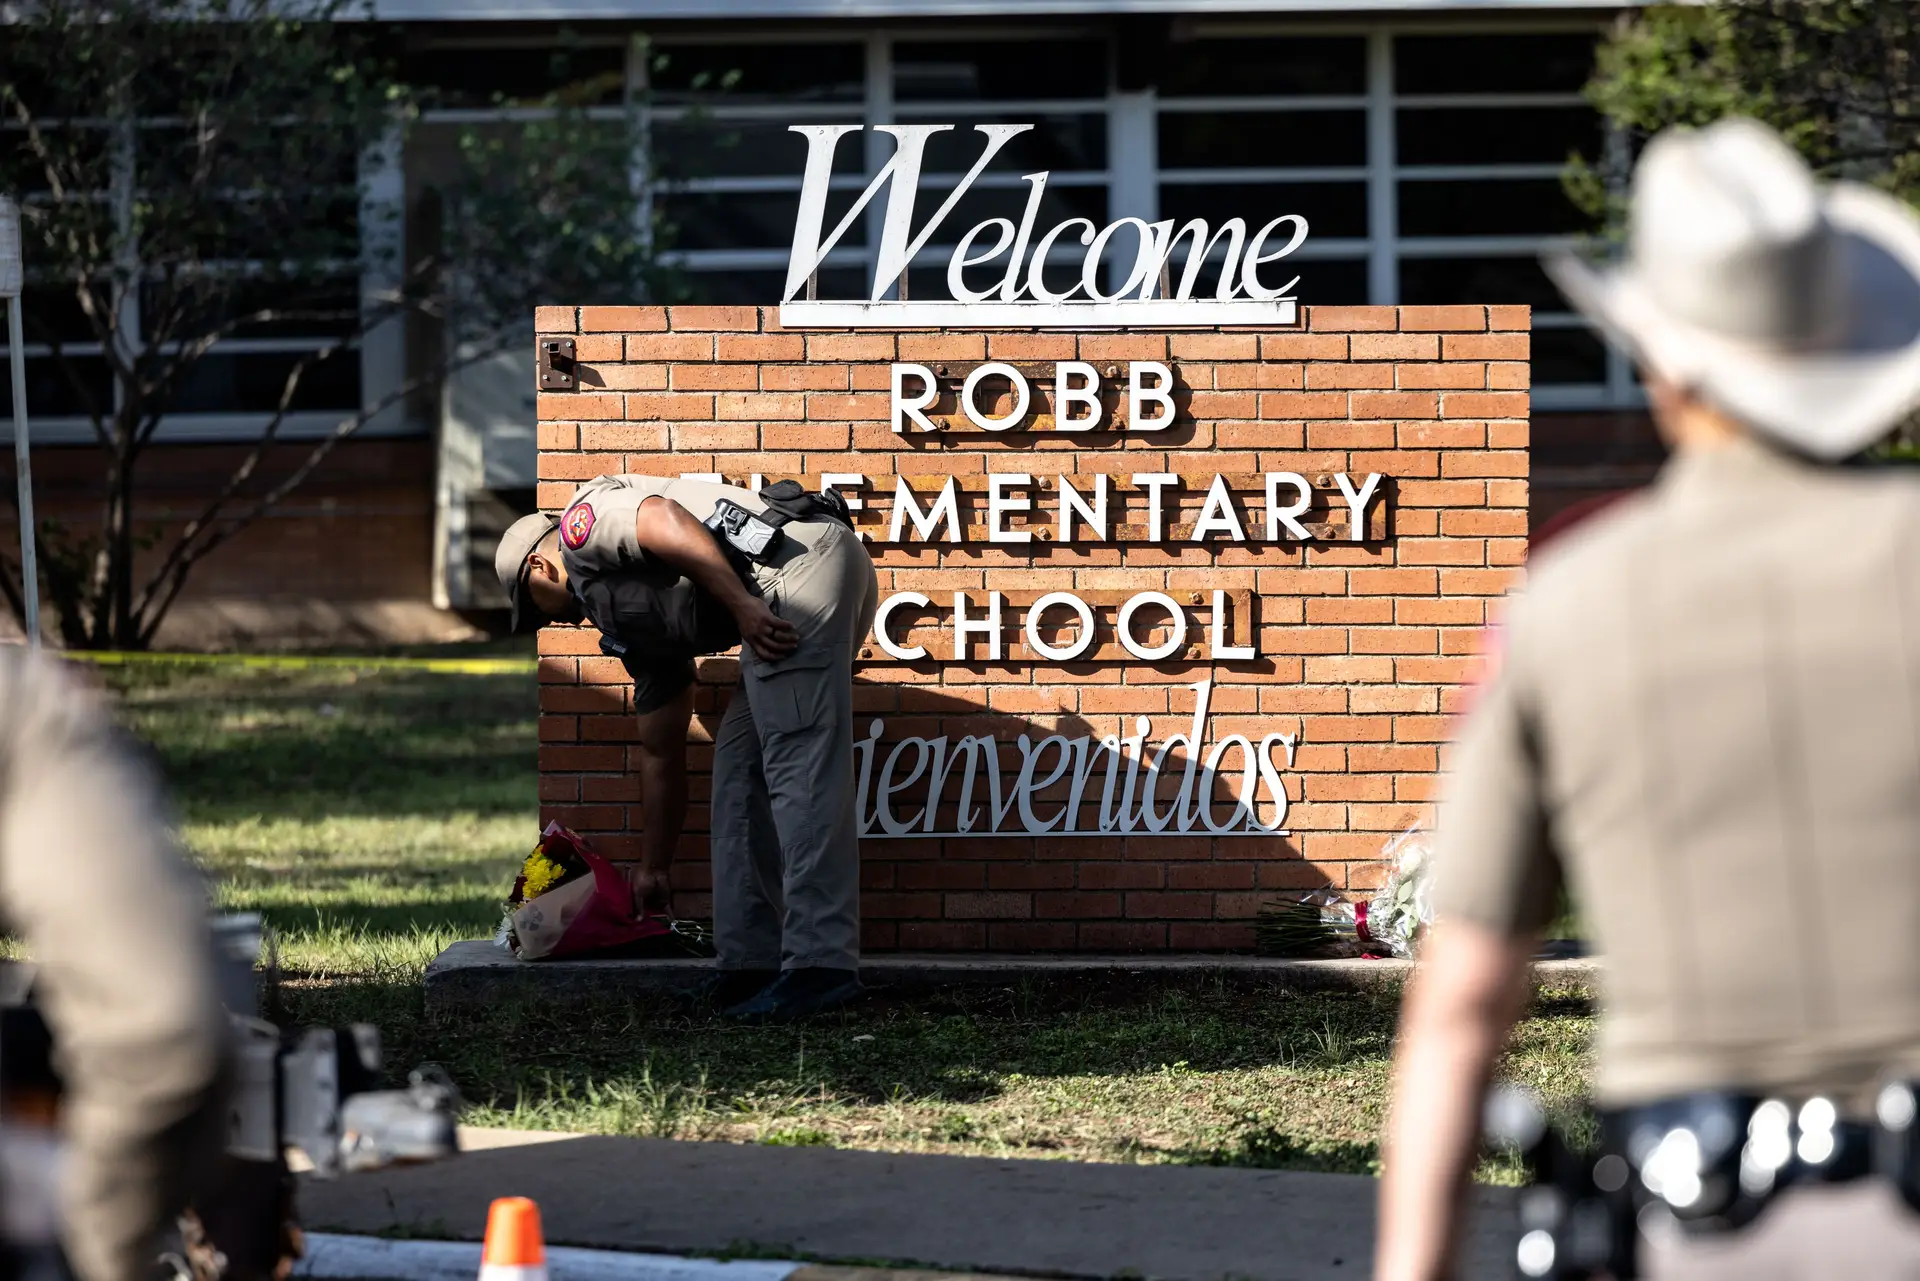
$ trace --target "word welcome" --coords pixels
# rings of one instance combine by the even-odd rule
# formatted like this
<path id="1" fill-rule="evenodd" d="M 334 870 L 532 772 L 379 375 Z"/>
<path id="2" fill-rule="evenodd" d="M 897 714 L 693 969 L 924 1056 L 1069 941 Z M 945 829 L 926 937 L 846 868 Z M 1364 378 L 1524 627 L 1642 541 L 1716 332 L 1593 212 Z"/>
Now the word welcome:
<path id="1" fill-rule="evenodd" d="M 999 742 L 993 735 L 899 739 L 881 756 L 884 722 L 872 720 L 868 737 L 855 745 L 862 836 L 895 837 L 1170 834 L 1203 831 L 1215 835 L 1282 835 L 1289 802 L 1280 769 L 1292 767 L 1298 736 L 1271 732 L 1255 743 L 1247 735 L 1229 734 L 1207 747 L 1210 680 L 1194 684 L 1196 703 L 1189 730 L 1152 747 L 1148 718 L 1137 718 L 1132 736 L 1121 731 L 1101 737 L 1020 734 L 1014 743 L 1021 758 L 1009 777 L 1003 772 Z M 1216 781 L 1238 769 L 1232 803 L 1216 798 Z M 1178 778 L 1177 792 L 1166 798 L 1168 780 Z M 956 790 L 953 810 L 945 805 L 950 787 Z M 1276 746 L 1284 750 L 1284 767 L 1273 758 Z M 896 815 L 896 803 L 920 808 Z"/>
<path id="2" fill-rule="evenodd" d="M 1100 229 L 1087 217 L 1071 217 L 1035 235 L 1049 172 L 1023 175 L 1029 189 L 1021 219 L 989 217 L 961 235 L 950 256 L 945 279 L 953 301 L 921 302 L 885 298 L 982 173 L 1011 139 L 1036 127 L 1031 124 L 979 124 L 973 128 L 986 139 L 981 154 L 927 221 L 915 230 L 913 214 L 928 139 L 957 127 L 950 124 L 875 125 L 896 140 L 896 150 L 831 231 L 823 236 L 827 198 L 838 144 L 863 125 L 789 125 L 809 143 L 780 318 L 784 327 L 1293 324 L 1297 276 L 1280 285 L 1263 284 L 1259 268 L 1292 255 L 1306 240 L 1309 223 L 1297 213 L 1275 217 L 1251 233 L 1243 218 L 1229 218 L 1213 231 L 1205 219 L 1155 221 L 1125 216 Z M 798 300 L 799 295 L 883 186 L 888 190 L 869 301 Z M 1077 283 L 1059 292 L 1045 284 L 1044 270 L 1068 237 L 1086 248 Z M 1223 254 L 1213 300 L 1192 297 L 1217 245 Z M 1000 277 L 983 290 L 967 284 L 966 269 L 1004 262 Z M 1130 228 L 1135 247 L 1129 263 L 1114 246 L 1120 229 Z M 1109 290 L 1100 286 L 1110 247 L 1119 283 Z M 1177 286 L 1170 270 L 1185 241 Z"/>

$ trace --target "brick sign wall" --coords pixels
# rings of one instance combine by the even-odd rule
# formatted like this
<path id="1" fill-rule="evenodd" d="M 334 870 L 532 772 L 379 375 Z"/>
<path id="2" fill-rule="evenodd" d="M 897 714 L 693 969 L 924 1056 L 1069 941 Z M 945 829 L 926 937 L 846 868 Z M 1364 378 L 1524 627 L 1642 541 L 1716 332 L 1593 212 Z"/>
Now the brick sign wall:
<path id="1" fill-rule="evenodd" d="M 719 476 L 743 486 L 792 475 L 846 494 L 877 561 L 885 617 L 854 671 L 862 791 L 865 942 L 874 949 L 1217 949 L 1249 946 L 1254 910 L 1279 892 L 1375 886 L 1383 844 L 1428 813 L 1447 723 L 1495 602 L 1514 582 L 1527 545 L 1528 310 L 1498 307 L 1308 308 L 1299 330 L 1092 333 L 780 331 L 773 308 L 541 308 L 540 334 L 576 340 L 579 389 L 540 395 L 540 505 L 557 513 L 577 483 L 602 472 Z M 549 628 L 540 636 L 542 809 L 625 857 L 641 824 L 624 672 L 585 629 Z M 682 912 L 706 910 L 706 785 L 712 737 L 737 672 L 731 656 L 704 660 L 692 734 L 693 802 L 675 882 Z"/>

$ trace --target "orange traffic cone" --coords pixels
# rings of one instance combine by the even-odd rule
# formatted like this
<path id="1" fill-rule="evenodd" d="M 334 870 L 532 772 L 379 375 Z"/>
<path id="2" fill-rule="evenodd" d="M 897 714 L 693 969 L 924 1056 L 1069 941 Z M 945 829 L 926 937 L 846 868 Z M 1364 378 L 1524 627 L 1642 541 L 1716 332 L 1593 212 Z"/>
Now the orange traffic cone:
<path id="1" fill-rule="evenodd" d="M 534 1201 L 524 1197 L 506 1197 L 493 1200 L 490 1209 L 478 1281 L 548 1281 L 539 1210 Z"/>

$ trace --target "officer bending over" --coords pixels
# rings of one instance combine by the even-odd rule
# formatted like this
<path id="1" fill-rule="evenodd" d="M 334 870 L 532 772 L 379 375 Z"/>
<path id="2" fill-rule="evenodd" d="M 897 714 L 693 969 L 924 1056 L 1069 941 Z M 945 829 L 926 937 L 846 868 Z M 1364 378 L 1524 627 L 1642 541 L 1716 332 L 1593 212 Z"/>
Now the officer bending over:
<path id="1" fill-rule="evenodd" d="M 0 647 L 0 917 L 25 942 L 35 968 L 35 995 L 51 1030 L 64 1087 L 60 1121 L 67 1154 L 60 1200 L 64 1253 L 80 1281 L 141 1281 L 153 1275 L 159 1239 L 222 1150 L 228 1019 L 220 1003 L 204 888 L 178 854 L 155 779 L 117 732 L 105 710 L 52 662 L 13 646 Z"/>
<path id="2" fill-rule="evenodd" d="M 1430 1281 L 1452 1275 L 1457 1213 L 1476 1145 L 1480 1100 L 1506 1031 L 1524 1002 L 1526 963 L 1566 881 L 1605 965 L 1596 1086 L 1607 1152 L 1591 1166 L 1596 1188 L 1628 1201 L 1621 1237 L 1640 1240 L 1642 1275 L 1658 1278 L 1911 1278 L 1920 1275 L 1920 1194 L 1912 1081 L 1920 1078 L 1920 479 L 1911 468 L 1844 466 L 1920 404 L 1920 219 L 1888 195 L 1848 184 L 1818 188 L 1803 162 L 1762 125 L 1738 120 L 1655 138 L 1636 171 L 1627 264 L 1604 273 L 1563 259 L 1552 266 L 1572 300 L 1633 349 L 1672 456 L 1656 483 L 1560 537 L 1535 563 L 1506 617 L 1498 669 L 1465 718 L 1440 819 L 1433 928 L 1404 1011 L 1382 1191 L 1378 1281 Z M 1523 1274 L 1560 1276 L 1578 1234 L 1552 1241 L 1544 1228 L 1515 1255 Z"/>
<path id="3" fill-rule="evenodd" d="M 634 888 L 642 907 L 665 908 L 669 869 L 686 810 L 685 751 L 696 656 L 741 645 L 740 677 L 716 736 L 710 835 L 718 975 L 713 998 L 722 1009 L 744 1017 L 799 1018 L 858 995 L 858 836 L 853 769 L 852 660 L 877 608 L 877 580 L 870 557 L 839 508 L 794 486 L 757 493 L 713 482 L 621 475 L 597 478 L 580 487 L 557 522 L 543 515 L 524 517 L 509 529 L 496 554 L 496 571 L 513 604 L 515 628 L 526 619 L 591 622 L 600 632 L 602 651 L 620 658 L 633 679 L 645 824 Z"/>

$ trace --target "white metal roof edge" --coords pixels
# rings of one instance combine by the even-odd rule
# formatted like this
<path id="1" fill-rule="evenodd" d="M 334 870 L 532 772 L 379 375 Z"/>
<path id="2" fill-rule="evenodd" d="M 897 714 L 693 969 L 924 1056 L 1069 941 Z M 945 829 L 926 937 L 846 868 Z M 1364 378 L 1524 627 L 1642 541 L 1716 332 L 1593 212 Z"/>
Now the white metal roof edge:
<path id="1" fill-rule="evenodd" d="M 1453 14 L 1466 12 L 1620 9 L 1622 0 L 374 0 L 376 17 L 391 21 L 446 21 L 643 19 L 647 20 L 908 19 L 984 17 L 997 18 L 1084 16 L 1127 14 L 1208 14 L 1298 16 L 1376 12 Z"/>

